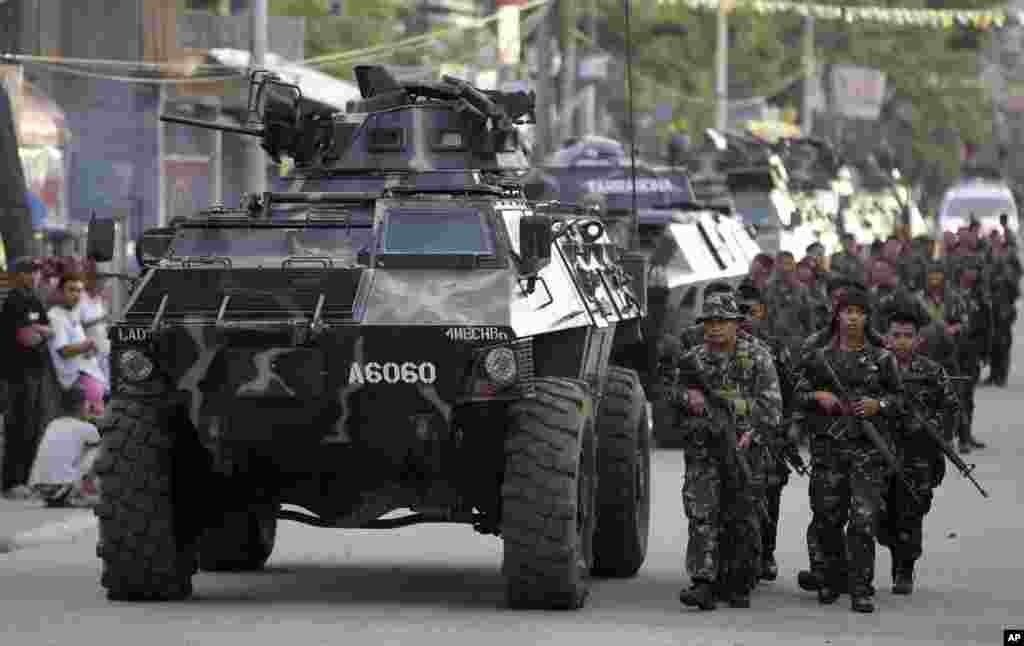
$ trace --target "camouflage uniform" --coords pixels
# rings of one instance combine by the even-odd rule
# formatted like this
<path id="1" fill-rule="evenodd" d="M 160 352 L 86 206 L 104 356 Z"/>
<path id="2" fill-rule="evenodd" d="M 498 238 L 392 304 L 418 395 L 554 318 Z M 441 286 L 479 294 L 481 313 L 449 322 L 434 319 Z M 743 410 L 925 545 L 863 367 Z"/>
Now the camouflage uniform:
<path id="1" fill-rule="evenodd" d="M 904 420 L 904 431 L 896 436 L 897 455 L 902 466 L 903 481 L 896 478 L 891 479 L 886 497 L 886 510 L 879 527 L 879 543 L 888 547 L 892 554 L 894 592 L 909 593 L 915 563 L 922 554 L 923 519 L 931 507 L 933 489 L 941 483 L 945 473 L 945 457 L 913 417 L 909 416 Z M 960 416 L 958 396 L 946 372 L 938 363 L 916 353 L 907 365 L 899 367 L 906 395 L 906 405 L 914 410 L 927 422 L 940 431 L 956 421 Z M 908 484 L 912 488 L 916 498 L 907 491 Z"/>
<path id="2" fill-rule="evenodd" d="M 923 292 L 918 295 L 918 300 L 929 317 L 929 324 L 922 329 L 920 333 L 925 342 L 922 352 L 929 358 L 939 363 L 950 376 L 961 376 L 961 362 L 960 355 L 963 344 L 960 339 L 967 333 L 968 314 L 967 306 L 959 292 L 947 286 L 940 302 Z M 951 442 L 957 434 L 966 441 L 963 423 L 958 419 L 954 424 L 945 426 L 946 440 Z M 952 322 L 961 323 L 962 331 L 959 337 L 948 337 L 943 326 Z M 959 399 L 962 403 L 967 384 L 960 382 L 955 385 Z M 930 271 L 936 271 L 940 265 L 934 265 Z M 960 417 L 965 417 L 962 410 Z"/>
<path id="3" fill-rule="evenodd" d="M 783 423 L 777 427 L 774 436 L 765 440 L 774 444 L 776 454 L 766 454 L 764 467 L 765 479 L 765 502 L 767 510 L 767 517 L 763 519 L 762 538 L 762 560 L 767 568 L 775 568 L 774 554 L 776 547 L 782 490 L 788 484 L 790 469 L 784 460 L 779 459 L 775 456 L 790 440 L 786 436 L 787 425 L 791 422 L 793 383 L 795 367 L 789 347 L 771 333 L 771 326 L 766 322 L 760 321 L 754 324 L 754 336 L 764 342 L 769 348 L 779 380 L 782 408 Z M 763 578 L 774 579 L 774 574 L 765 573 Z"/>
<path id="4" fill-rule="evenodd" d="M 845 552 L 849 561 L 848 589 L 856 599 L 872 597 L 875 559 L 875 530 L 882 509 L 886 478 L 886 464 L 883 456 L 859 429 L 858 420 L 821 416 L 814 395 L 816 391 L 835 392 L 822 360 L 827 360 L 852 398 L 869 397 L 883 402 L 886 408 L 869 420 L 885 438 L 890 431 L 887 422 L 899 418 L 903 407 L 902 387 L 893 356 L 886 350 L 868 344 L 860 352 L 846 352 L 830 347 L 806 355 L 801 362 L 794 400 L 795 405 L 810 414 L 812 472 L 810 485 L 813 528 L 809 532 L 809 550 L 814 573 L 832 593 L 841 588 L 842 557 Z M 834 601 L 825 590 L 821 590 L 818 597 L 825 602 Z M 811 545 L 812 530 L 816 545 Z"/>
<path id="5" fill-rule="evenodd" d="M 1024 272 L 1013 248 L 1003 255 L 994 252 L 987 266 L 987 280 L 991 293 L 993 316 L 992 346 L 990 357 L 990 382 L 1000 385 L 1005 385 L 1009 370 L 1009 361 L 1012 344 L 1012 329 L 1017 317 L 1016 302 L 1020 296 L 1020 280 Z"/>
<path id="6" fill-rule="evenodd" d="M 701 345 L 684 352 L 677 362 L 676 402 L 687 412 L 686 393 L 688 388 L 697 387 L 696 374 L 721 397 L 732 402 L 732 411 L 715 411 L 715 415 L 728 414 L 734 427 L 723 426 L 706 417 L 685 416 L 683 422 L 685 474 L 682 496 L 689 534 L 686 552 L 686 568 L 694 583 L 714 586 L 734 597 L 746 597 L 755 584 L 761 567 L 761 534 L 760 509 L 763 493 L 763 475 L 762 470 L 765 436 L 779 425 L 781 413 L 781 396 L 777 374 L 771 357 L 760 344 L 739 336 L 733 355 L 722 356 Z M 729 464 L 722 441 L 734 442 L 747 430 L 753 430 L 753 444 L 743 451 L 754 477 L 754 482 L 745 482 L 734 465 Z M 716 295 L 705 302 L 702 319 L 741 319 L 732 295 Z"/>
<path id="7" fill-rule="evenodd" d="M 959 375 L 971 378 L 960 382 L 960 399 L 963 411 L 959 437 L 961 450 L 965 452 L 970 450 L 972 445 L 979 448 L 984 445 L 974 440 L 972 432 L 975 394 L 980 374 L 982 360 L 988 356 L 990 337 L 992 331 L 991 318 L 992 312 L 988 287 L 983 280 L 981 263 L 975 258 L 965 258 L 960 265 L 960 272 L 973 268 L 978 272 L 979 280 L 973 289 L 959 288 L 959 295 L 966 307 L 967 326 L 966 333 L 961 335 L 958 351 L 959 362 Z"/>
<path id="8" fill-rule="evenodd" d="M 778 279 L 769 284 L 764 296 L 776 336 L 788 346 L 791 352 L 796 352 L 813 330 L 814 316 L 813 306 L 807 288 L 800 285 L 794 286 L 787 285 L 784 280 Z"/>
<path id="9" fill-rule="evenodd" d="M 866 267 L 861 257 L 843 251 L 832 254 L 829 267 L 832 273 L 861 283 L 866 283 Z"/>
<path id="10" fill-rule="evenodd" d="M 924 321 L 929 319 L 928 314 L 916 299 L 914 293 L 903 284 L 891 289 L 876 287 L 873 294 L 872 319 L 872 326 L 880 335 L 884 335 L 888 328 L 887 316 L 898 303 L 904 307 L 908 306 L 913 308 L 918 319 Z"/>

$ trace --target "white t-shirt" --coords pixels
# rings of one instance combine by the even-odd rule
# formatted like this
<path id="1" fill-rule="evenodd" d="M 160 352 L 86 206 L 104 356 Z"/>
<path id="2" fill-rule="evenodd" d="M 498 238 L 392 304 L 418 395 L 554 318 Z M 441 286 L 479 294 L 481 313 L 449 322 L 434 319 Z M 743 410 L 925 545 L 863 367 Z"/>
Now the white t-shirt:
<path id="1" fill-rule="evenodd" d="M 68 345 L 74 345 L 86 341 L 87 337 L 81 324 L 78 309 L 70 310 L 62 306 L 54 306 L 47 312 L 54 335 L 48 342 L 52 361 L 59 380 L 64 389 L 72 388 L 81 373 L 86 373 L 106 385 L 108 382 L 95 355 L 79 355 L 65 360 L 58 351 Z"/>
<path id="2" fill-rule="evenodd" d="M 92 460 L 86 460 L 86 445 L 100 443 L 100 436 L 95 425 L 79 419 L 65 416 L 54 419 L 47 427 L 41 440 L 29 480 L 29 485 L 44 484 L 76 484 L 87 472 Z"/>
<path id="3" fill-rule="evenodd" d="M 103 300 L 100 296 L 92 297 L 86 291 L 82 296 L 81 302 L 77 308 L 81 321 L 85 322 L 103 317 L 107 314 Z M 87 337 L 96 341 L 98 353 L 102 355 L 110 354 L 111 348 L 108 333 L 108 326 L 106 322 L 102 322 L 85 329 Z"/>

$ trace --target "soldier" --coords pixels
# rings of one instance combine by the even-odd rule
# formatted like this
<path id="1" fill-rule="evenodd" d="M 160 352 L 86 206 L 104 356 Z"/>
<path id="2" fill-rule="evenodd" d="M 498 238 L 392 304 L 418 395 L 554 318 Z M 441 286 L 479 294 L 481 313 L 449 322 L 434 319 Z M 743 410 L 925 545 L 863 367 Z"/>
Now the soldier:
<path id="1" fill-rule="evenodd" d="M 758 253 L 751 262 L 748 273 L 748 277 L 756 287 L 763 289 L 767 287 L 771 278 L 775 263 L 774 259 L 770 255 L 763 253 Z"/>
<path id="2" fill-rule="evenodd" d="M 777 256 L 776 262 L 777 272 L 775 279 L 769 284 L 764 294 L 773 322 L 775 332 L 792 351 L 796 351 L 813 331 L 813 311 L 808 291 L 800 282 L 796 270 L 796 263 L 792 253 L 783 250 Z"/>
<path id="3" fill-rule="evenodd" d="M 679 341 L 679 346 L 681 351 L 685 351 L 704 343 L 704 325 L 697 323 L 683 329 Z M 704 289 L 703 295 L 704 301 L 716 294 L 733 294 L 735 290 L 733 286 L 726 282 L 722 281 L 712 281 L 707 284 Z M 678 352 L 671 355 L 677 356 Z"/>
<path id="4" fill-rule="evenodd" d="M 786 448 L 796 446 L 798 437 L 790 422 L 793 386 L 794 366 L 790 350 L 784 342 L 773 333 L 767 301 L 763 296 L 763 292 L 748 281 L 741 284 L 737 291 L 739 310 L 747 316 L 740 324 L 741 328 L 767 345 L 771 352 L 779 382 L 782 401 L 782 414 L 783 422 L 772 438 L 765 438 L 766 442 L 773 445 L 774 451 L 766 456 L 764 467 L 765 479 L 765 501 L 767 509 L 767 517 L 763 519 L 762 536 L 762 566 L 760 579 L 772 581 L 779 575 L 775 554 L 782 489 L 788 483 L 790 470 L 780 453 Z"/>
<path id="5" fill-rule="evenodd" d="M 1012 343 L 1012 329 L 1017 316 L 1016 303 L 1020 296 L 1020 281 L 1024 271 L 1015 251 L 1007 242 L 997 229 L 990 234 L 990 258 L 987 268 L 988 275 L 986 281 L 990 288 L 993 312 L 992 346 L 989 359 L 990 373 L 985 385 L 1006 386 L 1010 364 L 1009 360 Z"/>
<path id="6" fill-rule="evenodd" d="M 841 555 L 846 553 L 849 561 L 848 589 L 851 596 L 851 609 L 857 612 L 874 612 L 875 533 L 883 501 L 887 463 L 891 457 L 889 422 L 898 420 L 903 414 L 903 389 L 892 353 L 869 343 L 866 334 L 871 298 L 863 289 L 852 288 L 839 302 L 832 323 L 833 338 L 831 344 L 805 356 L 800 363 L 793 404 L 810 415 L 812 472 L 810 487 L 813 531 L 820 544 L 822 561 L 811 572 L 818 584 L 818 601 L 829 605 L 838 599 L 841 573 Z"/>
<path id="7" fill-rule="evenodd" d="M 888 342 L 897 362 L 906 393 L 906 405 L 916 413 L 904 419 L 904 431 L 896 435 L 896 446 L 903 477 L 891 479 L 886 497 L 886 511 L 879 526 L 879 543 L 888 547 L 892 556 L 892 592 L 896 594 L 911 594 L 913 586 L 915 564 L 922 554 L 923 519 L 931 507 L 933 489 L 941 483 L 945 473 L 945 457 L 935 442 L 920 425 L 921 420 L 939 430 L 956 421 L 960 416 L 958 398 L 946 371 L 940 365 L 916 352 L 921 340 L 918 333 L 923 321 L 911 302 L 894 303 L 888 315 Z"/>
<path id="8" fill-rule="evenodd" d="M 927 319 L 927 314 L 920 305 L 914 300 L 913 293 L 900 282 L 894 265 L 885 260 L 878 260 L 872 265 L 874 307 L 873 308 L 874 315 L 871 323 L 874 330 L 883 333 L 888 328 L 883 318 L 886 312 L 893 307 L 894 302 L 907 303 L 912 301 L 916 307 L 918 315 L 923 319 Z"/>
<path id="9" fill-rule="evenodd" d="M 965 334 L 967 323 L 967 306 L 956 290 L 946 285 L 946 264 L 934 263 L 927 269 L 925 290 L 918 295 L 918 301 L 928 315 L 928 323 L 924 325 L 920 335 L 923 342 L 921 351 L 929 358 L 937 362 L 951 375 L 960 375 L 960 360 L 961 336 Z M 961 425 L 959 421 L 955 424 L 945 427 L 947 441 L 952 442 L 955 433 L 959 433 Z"/>
<path id="10" fill-rule="evenodd" d="M 975 439 L 973 431 L 974 401 L 982 360 L 988 356 L 992 330 L 991 317 L 992 312 L 987 285 L 980 280 L 982 265 L 979 258 L 972 256 L 961 257 L 958 285 L 960 296 L 967 308 L 966 334 L 961 335 L 958 351 L 960 362 L 960 375 L 970 378 L 962 383 L 960 394 L 964 414 L 959 439 L 959 446 L 961 453 L 969 453 L 971 449 L 985 448 L 986 444 Z"/>
<path id="11" fill-rule="evenodd" d="M 705 300 L 700 320 L 705 327 L 705 343 L 684 353 L 678 360 L 676 385 L 666 393 L 685 415 L 683 424 L 685 469 L 683 502 L 688 521 L 689 534 L 686 551 L 686 567 L 693 584 L 679 593 L 681 603 L 707 610 L 716 608 L 716 596 L 726 598 L 732 607 L 750 607 L 749 595 L 759 576 L 761 548 L 760 515 L 763 480 L 761 469 L 764 437 L 779 425 L 781 417 L 781 393 L 772 358 L 759 345 L 738 336 L 738 323 L 743 317 L 732 294 L 717 294 Z"/>
<path id="12" fill-rule="evenodd" d="M 835 253 L 831 256 L 830 268 L 833 273 L 841 275 L 861 283 L 865 283 L 867 279 L 864 261 L 861 257 L 855 237 L 849 233 L 845 233 L 840 236 L 844 251 Z"/>
<path id="13" fill-rule="evenodd" d="M 827 345 L 833 338 L 832 321 L 838 302 L 844 297 L 847 290 L 853 288 L 864 290 L 865 286 L 861 283 L 841 276 L 834 276 L 828 286 L 829 308 L 829 319 L 826 326 L 817 330 L 807 337 L 795 355 L 800 358 L 807 352 L 819 347 Z M 870 325 L 867 331 L 868 340 L 873 344 L 880 347 L 884 345 L 884 339 Z"/>

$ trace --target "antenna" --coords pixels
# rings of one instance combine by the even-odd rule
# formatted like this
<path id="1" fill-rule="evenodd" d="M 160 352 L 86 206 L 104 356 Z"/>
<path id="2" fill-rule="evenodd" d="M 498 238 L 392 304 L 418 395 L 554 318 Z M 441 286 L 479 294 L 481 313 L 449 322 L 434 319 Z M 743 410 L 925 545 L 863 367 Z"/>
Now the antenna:
<path id="1" fill-rule="evenodd" d="M 633 224 L 631 240 L 635 240 L 638 235 L 639 223 L 639 217 L 637 205 L 636 162 L 636 141 L 633 100 L 632 46 L 631 27 L 631 0 L 624 0 L 625 13 L 627 85 L 631 170 L 631 191 Z"/>

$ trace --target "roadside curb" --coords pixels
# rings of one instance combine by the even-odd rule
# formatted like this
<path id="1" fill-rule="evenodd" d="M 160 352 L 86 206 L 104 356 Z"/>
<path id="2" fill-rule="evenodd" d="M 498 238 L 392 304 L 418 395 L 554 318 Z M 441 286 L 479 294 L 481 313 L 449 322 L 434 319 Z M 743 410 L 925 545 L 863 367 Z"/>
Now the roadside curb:
<path id="1" fill-rule="evenodd" d="M 97 520 L 92 510 L 83 509 L 78 513 L 71 514 L 60 521 L 51 522 L 32 529 L 9 536 L 0 536 L 0 555 L 10 554 L 18 550 L 50 544 L 56 544 L 74 541 L 77 537 L 97 526 Z"/>

